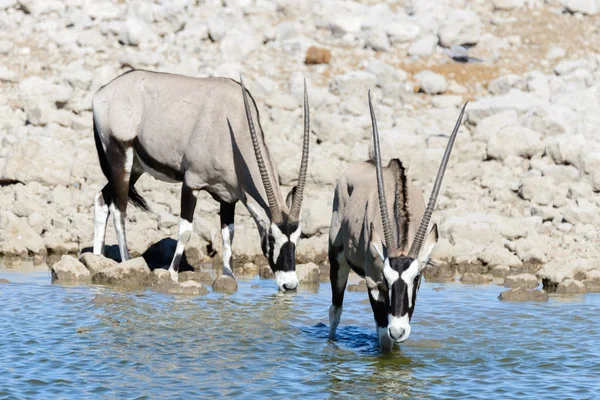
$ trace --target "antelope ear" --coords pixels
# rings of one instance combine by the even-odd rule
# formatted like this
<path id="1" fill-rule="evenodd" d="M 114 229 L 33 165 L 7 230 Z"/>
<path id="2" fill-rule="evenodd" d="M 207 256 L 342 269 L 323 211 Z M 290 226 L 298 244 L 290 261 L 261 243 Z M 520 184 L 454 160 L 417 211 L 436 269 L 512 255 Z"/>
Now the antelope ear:
<path id="1" fill-rule="evenodd" d="M 439 238 L 438 229 L 436 224 L 434 224 L 431 229 L 426 238 L 421 249 L 419 256 L 419 263 L 422 270 L 426 266 L 429 261 L 431 254 L 437 243 Z"/>
<path id="2" fill-rule="evenodd" d="M 294 186 L 290 191 L 287 196 L 286 199 L 286 204 L 289 210 L 290 209 L 291 209 L 293 202 L 293 200 L 296 194 L 297 186 Z"/>
<path id="3" fill-rule="evenodd" d="M 372 222 L 370 225 L 370 246 L 373 251 L 378 255 L 382 262 L 385 261 L 384 251 L 382 242 L 380 237 L 376 231 Z"/>

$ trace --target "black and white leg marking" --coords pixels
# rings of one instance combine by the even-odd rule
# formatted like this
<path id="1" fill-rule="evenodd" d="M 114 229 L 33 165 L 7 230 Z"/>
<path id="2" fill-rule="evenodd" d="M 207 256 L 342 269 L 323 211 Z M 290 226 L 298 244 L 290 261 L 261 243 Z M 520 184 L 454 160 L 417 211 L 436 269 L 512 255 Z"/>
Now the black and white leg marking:
<path id="1" fill-rule="evenodd" d="M 122 262 L 130 259 L 126 238 L 125 224 L 129 190 L 129 186 L 133 164 L 133 159 L 134 155 L 133 148 L 127 148 L 113 153 L 108 152 L 109 161 L 112 159 L 116 160 L 112 164 L 113 173 L 112 174 L 113 179 L 112 183 L 115 193 L 115 200 L 109 206 L 110 213 L 113 215 L 113 221 L 115 228 Z"/>
<path id="2" fill-rule="evenodd" d="M 232 244 L 234 237 L 234 227 L 235 203 L 232 204 L 221 202 L 220 209 L 221 232 L 222 240 L 223 275 L 234 277 L 233 271 L 231 266 L 232 250 Z"/>
<path id="3" fill-rule="evenodd" d="M 109 207 L 106 200 L 111 198 L 105 195 L 110 188 L 108 183 L 94 198 L 94 238 L 93 253 L 96 254 L 103 255 L 104 253 L 105 237 L 109 214 Z"/>
<path id="4" fill-rule="evenodd" d="M 197 200 L 198 192 L 189 188 L 185 183 L 182 185 L 181 206 L 181 211 L 176 249 L 173 259 L 169 267 L 169 272 L 173 281 L 178 282 L 178 275 L 179 265 L 186 245 L 190 240 L 193 229 L 193 216 Z"/>
<path id="5" fill-rule="evenodd" d="M 343 308 L 343 303 L 344 295 L 350 270 L 350 267 L 342 251 L 336 254 L 332 254 L 330 249 L 330 278 L 332 290 L 332 304 L 329 310 L 329 322 L 330 326 L 329 337 L 334 338 L 337 329 L 339 325 Z"/>

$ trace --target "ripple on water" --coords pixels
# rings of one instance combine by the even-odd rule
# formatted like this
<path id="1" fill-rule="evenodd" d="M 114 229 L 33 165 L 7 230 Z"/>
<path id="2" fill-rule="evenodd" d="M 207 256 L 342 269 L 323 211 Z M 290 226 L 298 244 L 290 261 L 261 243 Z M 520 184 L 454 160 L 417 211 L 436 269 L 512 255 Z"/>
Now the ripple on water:
<path id="1" fill-rule="evenodd" d="M 409 341 L 391 354 L 382 355 L 379 350 L 370 306 L 364 302 L 366 293 L 347 293 L 341 323 L 335 340 L 329 340 L 327 318 L 331 292 L 328 284 L 310 292 L 278 293 L 272 280 L 241 280 L 238 292 L 232 295 L 212 294 L 197 298 L 178 297 L 149 291 L 127 292 L 95 286 L 50 286 L 48 273 L 0 273 L 14 283 L 3 285 L 0 291 L 0 357 L 4 370 L 0 377 L 0 397 L 31 398 L 121 397 L 132 398 L 232 397 L 243 398 L 331 397 L 482 398 L 562 397 L 591 398 L 600 396 L 600 335 L 597 323 L 600 295 L 591 294 L 572 300 L 552 298 L 548 304 L 498 302 L 500 287 L 423 283 Z"/>

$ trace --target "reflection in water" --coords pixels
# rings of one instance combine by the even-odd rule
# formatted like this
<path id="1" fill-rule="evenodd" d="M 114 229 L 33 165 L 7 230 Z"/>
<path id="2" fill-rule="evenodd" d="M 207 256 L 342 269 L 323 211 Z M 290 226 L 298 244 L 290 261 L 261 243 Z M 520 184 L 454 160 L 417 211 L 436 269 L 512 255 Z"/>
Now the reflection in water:
<path id="1" fill-rule="evenodd" d="M 330 303 L 329 285 L 280 294 L 272 280 L 240 279 L 240 291 L 232 295 L 214 293 L 201 297 L 182 297 L 147 291 L 129 292 L 96 286 L 51 286 L 48 272 L 11 273 L 0 270 L 0 277 L 17 283 L 0 285 L 0 366 L 0 398 L 84 398 L 95 397 L 122 398 L 180 398 L 215 397 L 256 398 L 324 397 L 379 398 L 455 398 L 464 396 L 514 398 L 527 396 L 593 398 L 600 396 L 600 329 L 597 324 L 600 296 L 589 294 L 570 301 L 554 298 L 548 303 L 504 303 L 495 299 L 502 288 L 494 286 L 473 287 L 454 284 L 423 284 L 410 339 L 390 354 L 380 354 L 370 307 L 364 300 L 366 293 L 347 293 L 341 322 L 335 342 L 328 339 L 327 311 Z"/>

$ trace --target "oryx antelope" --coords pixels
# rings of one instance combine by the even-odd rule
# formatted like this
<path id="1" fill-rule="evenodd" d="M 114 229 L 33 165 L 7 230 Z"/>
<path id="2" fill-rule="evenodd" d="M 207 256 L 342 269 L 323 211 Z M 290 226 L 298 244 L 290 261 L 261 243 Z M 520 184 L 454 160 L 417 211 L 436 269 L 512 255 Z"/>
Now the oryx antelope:
<path id="1" fill-rule="evenodd" d="M 432 251 L 438 240 L 438 232 L 436 224 L 426 233 L 442 180 L 466 106 L 462 109 L 446 148 L 429 201 L 426 208 L 422 193 L 407 177 L 400 159 L 392 159 L 386 167 L 382 169 L 377 124 L 369 91 L 369 105 L 371 113 L 375 160 L 351 165 L 338 181 L 335 193 L 329 239 L 329 259 L 331 267 L 332 304 L 329 311 L 330 337 L 334 337 L 341 317 L 344 294 L 350 269 L 366 279 L 369 298 L 375 319 L 380 346 L 385 351 L 389 351 L 395 343 L 401 343 L 408 338 L 411 330 L 410 322 L 414 309 L 422 271 L 427 266 Z"/>
<path id="2" fill-rule="evenodd" d="M 275 274 L 279 289 L 296 289 L 298 282 L 295 267 L 295 249 L 301 233 L 300 213 L 306 180 L 309 151 L 309 115 L 306 82 L 304 88 L 304 136 L 298 183 L 284 202 L 278 180 L 278 173 L 266 145 L 256 104 L 245 88 L 240 76 L 240 83 L 228 78 L 198 78 L 139 70 L 134 70 L 119 76 L 96 92 L 93 97 L 94 134 L 101 168 L 109 183 L 94 197 L 94 254 L 103 253 L 106 228 L 109 213 L 113 215 L 122 260 L 129 259 L 125 230 L 126 209 L 128 200 L 147 211 L 147 204 L 133 187 L 144 171 L 161 181 L 182 182 L 180 219 L 176 252 L 169 268 L 172 277 L 176 281 L 180 259 L 191 235 L 193 216 L 199 191 L 207 191 L 220 205 L 220 216 L 223 251 L 223 273 L 233 276 L 231 265 L 235 205 L 240 200 L 247 208 L 259 229 L 262 250 Z M 254 128 L 253 118 L 258 122 L 258 131 Z"/>

